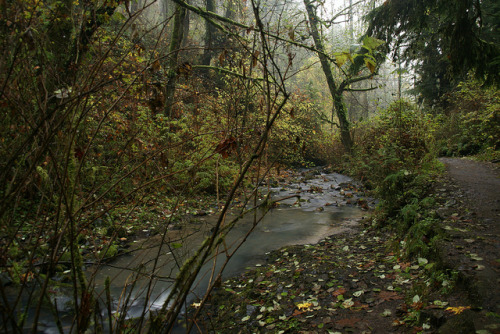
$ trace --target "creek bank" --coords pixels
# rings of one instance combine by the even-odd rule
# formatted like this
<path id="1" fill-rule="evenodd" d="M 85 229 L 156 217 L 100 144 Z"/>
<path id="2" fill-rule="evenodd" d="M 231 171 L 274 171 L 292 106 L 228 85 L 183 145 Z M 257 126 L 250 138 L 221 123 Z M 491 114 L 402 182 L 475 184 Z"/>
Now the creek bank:
<path id="1" fill-rule="evenodd" d="M 290 246 L 270 253 L 266 265 L 224 282 L 201 312 L 197 320 L 199 325 L 203 325 L 207 332 L 228 333 L 375 333 L 431 331 L 437 328 L 451 313 L 445 309 L 450 306 L 457 306 L 453 300 L 444 300 L 431 292 L 434 282 L 428 279 L 427 273 L 434 266 L 427 259 L 421 258 L 411 262 L 403 261 L 387 247 L 391 237 L 389 233 L 371 228 L 365 222 L 353 221 L 348 231 L 328 237 L 314 245 Z"/>
<path id="2" fill-rule="evenodd" d="M 224 282 L 201 311 L 196 320 L 207 332 L 230 333 L 237 331 L 241 333 L 462 333 L 494 334 L 500 332 L 499 292 L 500 246 L 498 239 L 498 168 L 490 164 L 476 164 L 455 159 L 444 161 L 449 171 L 432 184 L 430 196 L 435 199 L 435 205 L 428 208 L 430 215 L 437 218 L 436 233 L 441 236 L 436 244 L 429 244 L 432 248 L 428 258 L 419 258 L 409 261 L 399 257 L 401 238 L 385 230 L 374 228 L 366 221 L 351 227 L 349 231 L 329 237 L 314 245 L 287 247 L 270 253 L 266 265 Z M 485 178 L 480 182 L 469 182 L 478 177 Z M 460 169 L 459 173 L 453 173 L 450 168 Z"/>

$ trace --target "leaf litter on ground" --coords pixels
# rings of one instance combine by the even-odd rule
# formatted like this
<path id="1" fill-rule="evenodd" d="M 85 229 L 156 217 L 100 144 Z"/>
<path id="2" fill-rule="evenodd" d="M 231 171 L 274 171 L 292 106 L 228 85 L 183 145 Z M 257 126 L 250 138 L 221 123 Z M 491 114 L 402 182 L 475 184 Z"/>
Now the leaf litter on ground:
<path id="1" fill-rule="evenodd" d="M 397 332 L 411 332 L 422 325 L 418 321 L 418 314 L 424 305 L 419 293 L 415 293 L 415 289 L 429 289 L 429 281 L 425 274 L 427 259 L 420 258 L 413 263 L 401 260 L 386 247 L 390 235 L 372 230 L 362 230 L 363 226 L 359 226 L 350 231 L 329 237 L 315 245 L 305 245 L 289 246 L 268 254 L 268 263 L 227 281 L 216 291 L 197 320 L 198 325 L 203 324 L 208 331 L 220 333 L 254 333 L 275 333 L 281 331 L 316 333 L 345 332 L 384 333 L 391 329 Z M 447 301 L 430 302 L 430 307 L 444 314 L 444 307 L 448 305 Z M 235 293 L 227 293 L 228 287 Z M 425 328 L 431 326 L 425 322 Z"/>

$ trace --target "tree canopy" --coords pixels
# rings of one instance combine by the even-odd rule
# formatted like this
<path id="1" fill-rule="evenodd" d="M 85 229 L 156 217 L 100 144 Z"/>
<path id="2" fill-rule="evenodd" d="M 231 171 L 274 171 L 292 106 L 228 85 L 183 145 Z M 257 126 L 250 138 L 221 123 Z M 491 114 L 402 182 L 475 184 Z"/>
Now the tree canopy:
<path id="1" fill-rule="evenodd" d="M 366 18 L 369 23 L 368 34 L 387 41 L 387 53 L 392 48 L 394 58 L 401 57 L 415 66 L 416 72 L 421 76 L 418 88 L 423 97 L 433 100 L 446 91 L 451 80 L 464 78 L 468 71 L 474 71 L 476 77 L 488 84 L 500 84 L 500 50 L 499 46 L 500 34 L 499 26 L 500 18 L 500 5 L 495 1 L 466 0 L 452 1 L 425 0 L 421 1 L 407 0 L 392 1 L 388 0 L 370 12 Z"/>

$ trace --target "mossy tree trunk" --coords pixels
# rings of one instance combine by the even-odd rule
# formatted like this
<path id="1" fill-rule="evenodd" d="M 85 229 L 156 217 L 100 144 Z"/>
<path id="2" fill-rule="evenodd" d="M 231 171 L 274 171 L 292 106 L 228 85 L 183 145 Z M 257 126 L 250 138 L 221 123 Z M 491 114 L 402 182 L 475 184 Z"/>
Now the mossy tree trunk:
<path id="1" fill-rule="evenodd" d="M 213 43 L 215 36 L 216 32 L 216 28 L 209 20 L 205 20 L 205 34 L 204 38 L 205 48 L 204 53 L 202 59 L 202 65 L 210 65 L 211 60 L 214 52 L 213 47 Z M 206 10 L 210 12 L 215 12 L 215 0 L 206 0 Z"/>
<path id="2" fill-rule="evenodd" d="M 332 98 L 334 108 L 338 119 L 342 143 L 347 152 L 351 153 L 353 144 L 352 138 L 350 132 L 350 123 L 347 116 L 347 109 L 345 105 L 343 95 L 344 89 L 344 85 L 337 83 L 334 78 L 330 63 L 325 54 L 325 49 L 318 28 L 319 20 L 316 14 L 316 8 L 311 0 L 304 0 L 304 2 L 308 15 L 311 32 L 318 54 L 323 71 L 327 80 L 328 87 Z"/>
<path id="3" fill-rule="evenodd" d="M 165 101 L 164 114 L 168 117 L 172 116 L 172 109 L 174 102 L 175 89 L 177 81 L 177 71 L 179 54 L 184 35 L 184 22 L 186 14 L 186 9 L 176 4 L 175 10 L 173 27 L 171 40 L 169 50 L 167 81 L 165 89 Z"/>

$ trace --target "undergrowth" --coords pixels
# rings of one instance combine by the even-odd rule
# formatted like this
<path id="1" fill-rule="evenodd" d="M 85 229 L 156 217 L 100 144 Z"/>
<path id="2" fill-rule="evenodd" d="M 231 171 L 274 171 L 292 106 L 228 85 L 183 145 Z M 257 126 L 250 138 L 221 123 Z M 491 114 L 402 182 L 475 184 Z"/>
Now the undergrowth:
<path id="1" fill-rule="evenodd" d="M 360 179 L 372 190 L 373 195 L 379 199 L 379 203 L 372 217 L 373 226 L 378 229 L 388 231 L 394 235 L 388 247 L 399 258 L 418 261 L 426 269 L 427 277 L 425 286 L 414 286 L 415 294 L 425 297 L 434 292 L 444 295 L 452 292 L 458 279 L 458 272 L 439 266 L 437 245 L 444 236 L 440 226 L 441 221 L 436 213 L 439 206 L 432 193 L 437 177 L 444 172 L 444 165 L 436 159 L 440 155 L 448 155 L 452 156 L 474 154 L 476 160 L 493 161 L 499 158 L 498 148 L 499 144 L 497 135 L 499 127 L 498 90 L 482 90 L 476 81 L 468 81 L 459 85 L 456 91 L 448 96 L 450 108 L 441 114 L 419 110 L 414 104 L 404 101 L 397 101 L 373 118 L 359 125 L 356 129 L 356 146 L 355 155 L 349 158 L 345 167 L 351 174 Z M 412 321 L 419 322 L 420 311 L 416 308 L 412 314 Z"/>

